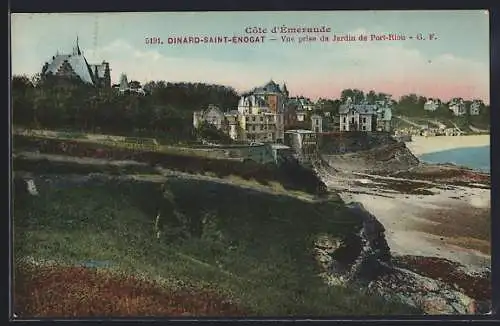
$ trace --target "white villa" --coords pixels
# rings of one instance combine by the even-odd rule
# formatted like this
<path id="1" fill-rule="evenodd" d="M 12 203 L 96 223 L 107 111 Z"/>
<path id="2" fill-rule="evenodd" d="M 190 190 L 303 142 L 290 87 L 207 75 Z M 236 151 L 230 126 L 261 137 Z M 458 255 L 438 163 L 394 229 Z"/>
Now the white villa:
<path id="1" fill-rule="evenodd" d="M 128 81 L 126 74 L 121 74 L 120 81 L 118 88 L 118 90 L 120 94 L 131 93 L 136 93 L 141 95 L 145 95 L 145 91 L 140 87 L 140 88 L 131 87 Z"/>
<path id="2" fill-rule="evenodd" d="M 239 101 L 237 109 L 229 112 L 224 113 L 214 105 L 205 110 L 195 112 L 193 118 L 193 124 L 195 128 L 203 121 L 207 121 L 220 129 L 224 127 L 232 139 L 244 141 L 269 142 L 283 142 L 284 138 L 284 107 L 288 94 L 285 84 L 281 90 L 280 86 L 272 80 L 262 87 L 258 87 L 249 92 L 242 95 Z"/>
<path id="3" fill-rule="evenodd" d="M 455 116 L 461 116 L 466 114 L 466 106 L 462 99 L 458 100 L 452 100 L 449 105 L 449 109 L 452 111 Z"/>
<path id="4" fill-rule="evenodd" d="M 440 100 L 430 99 L 428 99 L 424 105 L 424 110 L 428 111 L 432 111 L 432 112 L 437 110 L 441 103 Z"/>
<path id="5" fill-rule="evenodd" d="M 469 110 L 470 115 L 479 115 L 481 110 L 481 105 L 480 101 L 476 100 L 474 100 L 471 104 Z"/>
<path id="6" fill-rule="evenodd" d="M 238 104 L 238 120 L 241 133 L 240 137 L 242 141 L 249 140 L 263 142 L 283 142 L 284 138 L 284 115 L 285 103 L 288 97 L 288 92 L 285 84 L 282 89 L 272 80 L 262 87 L 258 87 L 242 96 Z"/>
<path id="7" fill-rule="evenodd" d="M 373 131 L 374 128 L 373 123 L 375 121 L 377 113 L 377 106 L 368 104 L 353 104 L 351 98 L 348 98 L 345 104 L 342 104 L 339 109 L 340 119 L 340 131 Z"/>

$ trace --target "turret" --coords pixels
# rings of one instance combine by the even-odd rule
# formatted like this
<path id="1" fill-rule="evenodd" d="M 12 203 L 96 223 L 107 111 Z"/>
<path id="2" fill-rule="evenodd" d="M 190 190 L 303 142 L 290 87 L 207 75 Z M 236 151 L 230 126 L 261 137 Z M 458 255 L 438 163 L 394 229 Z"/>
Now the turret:
<path id="1" fill-rule="evenodd" d="M 286 83 L 284 83 L 283 86 L 283 91 L 284 95 L 288 98 L 289 97 L 289 93 L 286 86 Z"/>
<path id="2" fill-rule="evenodd" d="M 107 87 L 111 87 L 111 83 L 110 70 L 109 63 L 104 61 L 103 62 L 104 67 L 105 65 L 104 78 L 104 86 Z"/>
<path id="3" fill-rule="evenodd" d="M 82 53 L 79 47 L 79 42 L 78 37 L 77 35 L 76 41 L 76 45 L 73 49 L 73 55 L 82 55 Z"/>
<path id="4" fill-rule="evenodd" d="M 127 79 L 127 76 L 124 74 L 122 74 L 120 80 L 120 86 L 119 88 L 121 92 L 122 92 L 126 91 L 129 87 Z"/>

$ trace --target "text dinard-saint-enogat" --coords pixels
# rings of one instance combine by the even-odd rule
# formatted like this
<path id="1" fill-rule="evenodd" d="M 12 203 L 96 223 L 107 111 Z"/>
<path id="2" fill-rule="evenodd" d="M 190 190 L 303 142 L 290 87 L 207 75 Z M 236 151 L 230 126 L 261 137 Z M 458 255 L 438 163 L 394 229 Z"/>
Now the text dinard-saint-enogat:
<path id="1" fill-rule="evenodd" d="M 262 43 L 266 39 L 264 34 L 271 33 L 276 34 L 280 33 L 280 34 L 321 33 L 331 33 L 331 28 L 327 26 L 311 27 L 291 27 L 284 25 L 282 26 L 276 26 L 269 29 L 262 27 L 246 27 L 244 30 L 247 35 L 219 36 L 194 35 L 184 36 L 172 36 L 167 38 L 167 44 L 198 44 L 203 43 L 207 44 L 220 43 Z"/>
<path id="2" fill-rule="evenodd" d="M 281 26 L 275 26 L 271 28 L 262 27 L 254 26 L 246 27 L 244 31 L 248 34 L 260 34 L 271 33 L 275 34 L 279 33 L 286 34 L 311 33 L 331 33 L 331 28 L 327 26 L 293 26 L 295 27 L 283 25 Z"/>

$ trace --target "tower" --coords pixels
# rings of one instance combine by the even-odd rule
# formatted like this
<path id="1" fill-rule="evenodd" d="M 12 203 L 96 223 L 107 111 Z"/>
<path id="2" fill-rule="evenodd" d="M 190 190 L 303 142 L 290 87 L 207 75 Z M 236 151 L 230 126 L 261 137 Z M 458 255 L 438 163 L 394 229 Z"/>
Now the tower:
<path id="1" fill-rule="evenodd" d="M 109 63 L 107 62 L 103 62 L 104 67 L 105 65 L 104 77 L 103 84 L 104 82 L 104 87 L 108 88 L 111 87 L 111 83 L 110 70 Z"/>
<path id="2" fill-rule="evenodd" d="M 73 55 L 81 55 L 82 53 L 79 47 L 79 40 L 77 35 L 76 40 L 76 45 L 73 49 Z"/>
<path id="3" fill-rule="evenodd" d="M 120 84 L 119 88 L 120 92 L 125 92 L 129 87 L 127 79 L 127 76 L 124 74 L 122 74 L 120 80 Z"/>
<path id="4" fill-rule="evenodd" d="M 283 93 L 287 99 L 289 96 L 289 92 L 287 88 L 286 83 L 284 83 L 283 86 Z"/>

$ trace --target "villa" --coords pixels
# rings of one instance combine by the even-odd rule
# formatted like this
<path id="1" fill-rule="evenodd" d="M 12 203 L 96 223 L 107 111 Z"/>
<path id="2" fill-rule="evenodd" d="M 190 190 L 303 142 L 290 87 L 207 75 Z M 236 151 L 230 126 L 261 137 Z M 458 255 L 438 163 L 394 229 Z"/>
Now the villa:
<path id="1" fill-rule="evenodd" d="M 89 84 L 99 88 L 107 88 L 111 87 L 111 80 L 109 63 L 104 61 L 99 64 L 89 64 L 83 54 L 79 46 L 77 37 L 75 46 L 71 54 L 61 54 L 57 53 L 50 62 L 46 62 L 42 68 L 42 76 L 48 76 L 50 75 L 62 78 L 76 78 L 87 84 Z"/>

